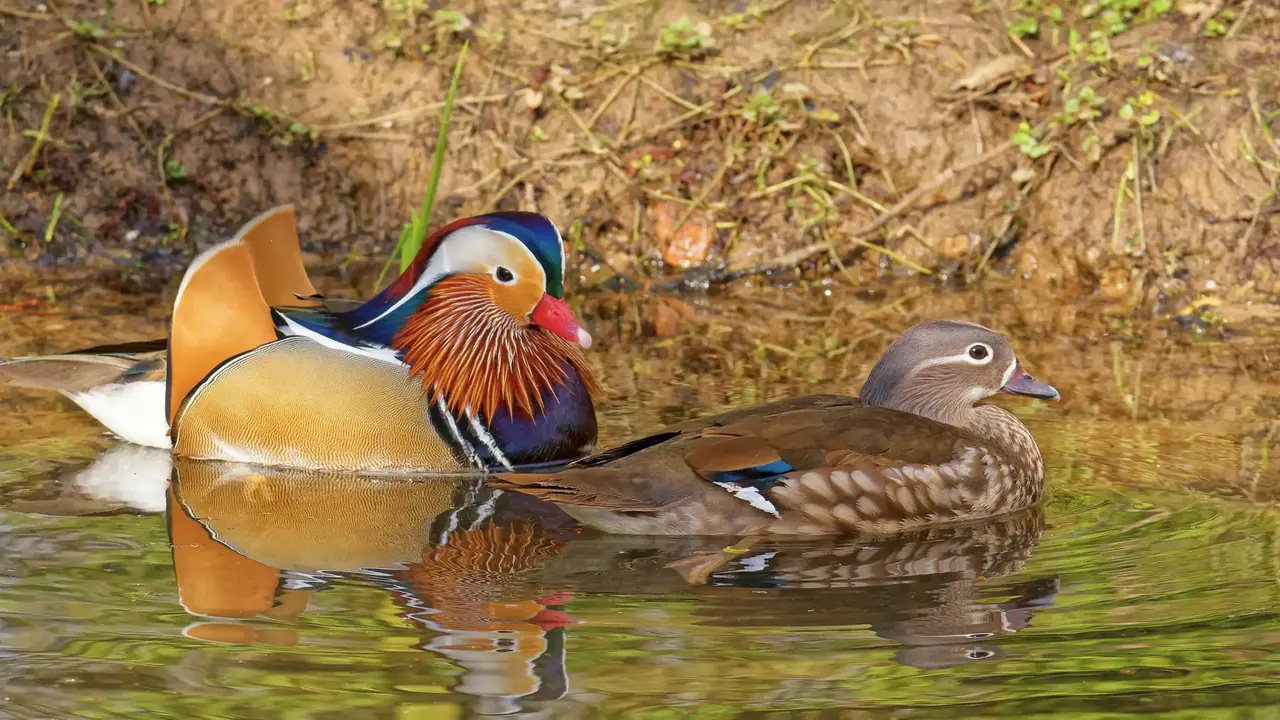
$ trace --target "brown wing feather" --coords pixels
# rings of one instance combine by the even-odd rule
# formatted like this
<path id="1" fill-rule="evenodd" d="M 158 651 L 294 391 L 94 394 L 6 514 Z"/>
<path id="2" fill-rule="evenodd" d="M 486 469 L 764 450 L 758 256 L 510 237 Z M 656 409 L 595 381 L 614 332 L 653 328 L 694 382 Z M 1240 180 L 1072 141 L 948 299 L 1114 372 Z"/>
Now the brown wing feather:
<path id="1" fill-rule="evenodd" d="M 682 499 L 680 492 L 673 492 L 669 484 L 625 471 L 611 468 L 587 468 L 548 474 L 497 474 L 488 483 L 493 488 L 518 492 L 565 505 L 596 508 L 628 513 L 655 513 Z"/>

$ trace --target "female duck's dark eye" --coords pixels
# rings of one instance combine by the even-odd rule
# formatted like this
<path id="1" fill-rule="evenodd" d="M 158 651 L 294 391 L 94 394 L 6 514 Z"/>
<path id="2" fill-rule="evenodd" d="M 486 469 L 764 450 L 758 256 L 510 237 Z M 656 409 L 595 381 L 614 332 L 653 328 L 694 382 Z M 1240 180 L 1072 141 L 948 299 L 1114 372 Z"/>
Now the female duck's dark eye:
<path id="1" fill-rule="evenodd" d="M 977 344 L 970 347 L 968 352 L 969 356 L 975 360 L 985 360 L 989 354 L 988 348 L 985 345 Z"/>
<path id="2" fill-rule="evenodd" d="M 495 272 L 495 276 L 498 281 L 502 283 L 511 283 L 514 279 L 514 274 L 508 269 L 504 267 L 498 267 Z"/>

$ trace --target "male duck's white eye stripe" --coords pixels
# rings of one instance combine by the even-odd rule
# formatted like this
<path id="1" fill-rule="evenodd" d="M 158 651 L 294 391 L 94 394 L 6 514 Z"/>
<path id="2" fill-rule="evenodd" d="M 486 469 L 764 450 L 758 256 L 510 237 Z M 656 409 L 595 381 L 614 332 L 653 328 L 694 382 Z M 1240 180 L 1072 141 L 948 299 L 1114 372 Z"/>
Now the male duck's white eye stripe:
<path id="1" fill-rule="evenodd" d="M 440 241 L 418 280 L 408 292 L 380 314 L 355 328 L 359 329 L 369 326 L 390 315 L 446 275 L 470 272 L 488 272 L 488 268 L 495 265 L 506 265 L 512 262 L 512 251 L 530 261 L 545 285 L 545 275 L 536 257 L 520 240 L 513 235 L 481 225 L 469 225 L 455 230 Z M 495 236 L 505 238 L 511 242 L 495 242 Z"/>

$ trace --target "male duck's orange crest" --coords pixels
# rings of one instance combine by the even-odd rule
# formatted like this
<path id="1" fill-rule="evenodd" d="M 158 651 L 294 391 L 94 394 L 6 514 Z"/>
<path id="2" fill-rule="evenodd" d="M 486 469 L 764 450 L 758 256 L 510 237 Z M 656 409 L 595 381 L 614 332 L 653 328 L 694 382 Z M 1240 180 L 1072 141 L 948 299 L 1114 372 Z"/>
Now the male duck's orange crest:
<path id="1" fill-rule="evenodd" d="M 405 324 L 392 343 L 416 375 L 420 375 L 433 403 L 443 398 L 452 412 L 461 413 L 469 409 L 489 422 L 502 410 L 532 418 L 544 410 L 543 393 L 561 388 L 569 378 L 568 369 L 572 367 L 593 397 L 598 391 L 598 385 L 575 345 L 545 330 L 520 323 L 496 304 L 486 276 L 461 275 L 440 280 L 429 292 L 428 300 Z"/>

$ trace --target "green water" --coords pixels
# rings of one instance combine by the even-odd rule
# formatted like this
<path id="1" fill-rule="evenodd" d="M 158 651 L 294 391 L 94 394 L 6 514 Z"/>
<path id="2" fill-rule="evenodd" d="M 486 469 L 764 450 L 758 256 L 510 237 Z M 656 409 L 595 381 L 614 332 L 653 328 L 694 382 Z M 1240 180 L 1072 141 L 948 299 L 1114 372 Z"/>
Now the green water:
<path id="1" fill-rule="evenodd" d="M 0 494 L 0 714 L 7 717 L 475 717 L 734 717 L 778 710 L 813 717 L 1107 717 L 1150 713 L 1189 718 L 1280 718 L 1280 585 L 1273 375 L 1258 370 L 1275 343 L 1191 342 L 1172 337 L 1137 348 L 1104 341 L 1032 342 L 1025 336 L 1018 347 L 1039 345 L 1023 362 L 1063 391 L 1063 403 L 1009 403 L 1036 435 L 1046 456 L 1048 493 L 1043 508 L 984 524 L 886 541 L 745 542 L 738 539 L 617 538 L 576 531 L 562 518 L 504 496 L 486 506 L 467 479 L 380 480 L 170 468 L 168 457 L 102 439 L 94 425 L 57 397 L 0 388 Z M 749 358 L 745 376 L 691 360 L 701 339 L 608 338 L 594 361 L 613 391 L 600 403 L 607 444 L 663 423 L 723 406 L 804 392 L 845 391 L 883 344 L 874 339 L 843 355 L 806 356 L 788 335 L 767 336 L 797 356 Z M 717 321 L 750 326 L 750 315 L 731 307 Z"/>

